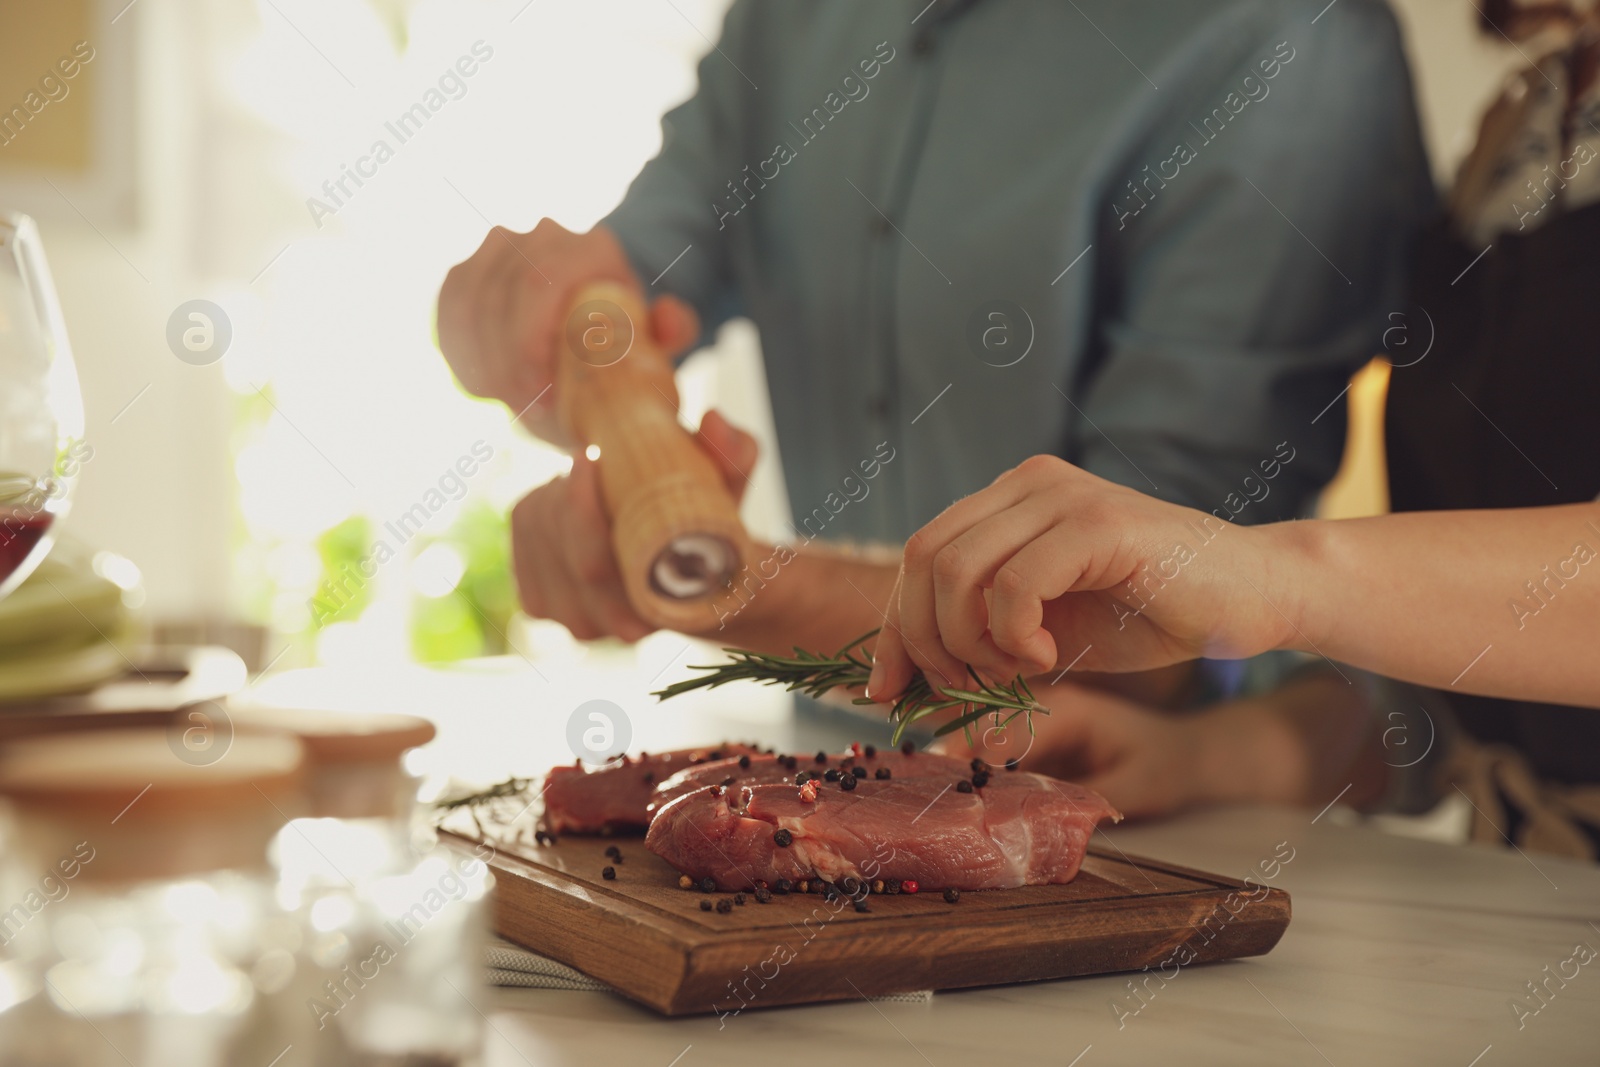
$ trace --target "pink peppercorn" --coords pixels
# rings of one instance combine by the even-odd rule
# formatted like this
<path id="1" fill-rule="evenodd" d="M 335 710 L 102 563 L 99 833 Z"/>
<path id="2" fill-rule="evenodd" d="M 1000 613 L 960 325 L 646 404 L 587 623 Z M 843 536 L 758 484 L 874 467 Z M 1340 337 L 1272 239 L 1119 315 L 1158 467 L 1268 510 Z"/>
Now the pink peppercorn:
<path id="1" fill-rule="evenodd" d="M 911 894 L 916 894 L 919 890 L 919 884 L 914 880 L 902 880 L 901 887 L 902 893 Z"/>

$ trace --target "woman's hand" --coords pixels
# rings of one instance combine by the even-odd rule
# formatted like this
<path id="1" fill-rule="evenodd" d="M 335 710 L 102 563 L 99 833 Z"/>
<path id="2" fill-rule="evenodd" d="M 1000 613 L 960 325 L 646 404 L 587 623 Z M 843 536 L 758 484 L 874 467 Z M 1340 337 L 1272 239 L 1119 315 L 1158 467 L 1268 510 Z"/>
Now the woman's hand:
<path id="1" fill-rule="evenodd" d="M 1153 710 L 1105 692 L 1069 684 L 1034 687 L 1037 698 L 1050 709 L 1050 715 L 1035 715 L 1033 735 L 1018 721 L 1000 731 L 985 722 L 974 726 L 972 745 L 960 732 L 948 736 L 938 747 L 947 754 L 964 758 L 979 756 L 998 768 L 1014 758 L 1021 768 L 1079 783 L 1102 794 L 1127 817 L 1151 817 L 1175 813 L 1201 801 L 1202 785 L 1194 756 L 1198 730 L 1192 716 Z"/>
<path id="2" fill-rule="evenodd" d="M 1372 799 L 1382 788 L 1381 751 L 1374 745 L 1364 694 L 1329 671 L 1298 677 L 1269 693 L 1186 712 L 1156 710 L 1103 691 L 1071 684 L 1033 686 L 1036 695 L 1051 714 L 1034 716 L 1034 736 L 1017 721 L 1001 732 L 985 724 L 974 726 L 971 746 L 959 732 L 942 741 L 943 750 L 958 757 L 979 756 L 997 767 L 1017 758 L 1020 768 L 1074 781 L 1098 791 L 1128 817 L 1157 817 L 1208 804 L 1249 803 L 1319 805 L 1350 782 L 1356 787 L 1344 795 L 1352 802 Z"/>
<path id="3" fill-rule="evenodd" d="M 1138 671 L 1202 656 L 1237 659 L 1287 644 L 1294 633 L 1295 596 L 1277 586 L 1283 567 L 1263 549 L 1258 533 L 1195 510 L 1169 504 L 1096 477 L 1054 457 L 1036 456 L 998 478 L 991 486 L 953 505 L 907 542 L 901 572 L 875 652 L 877 662 L 867 691 L 877 700 L 900 694 L 915 668 L 955 686 L 963 682 L 968 664 L 989 680 L 1007 680 L 1017 675 L 1052 674 L 1068 666 L 1095 671 Z"/>

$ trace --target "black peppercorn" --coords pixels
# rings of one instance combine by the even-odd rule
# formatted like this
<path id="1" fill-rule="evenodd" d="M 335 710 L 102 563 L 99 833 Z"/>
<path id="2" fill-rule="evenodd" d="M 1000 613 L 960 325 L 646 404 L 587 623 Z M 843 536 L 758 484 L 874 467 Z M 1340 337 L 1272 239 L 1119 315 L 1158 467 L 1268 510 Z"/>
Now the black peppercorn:
<path id="1" fill-rule="evenodd" d="M 857 900 L 854 904 L 854 910 L 858 913 L 865 913 L 870 911 L 870 908 L 865 900 Z"/>
<path id="2" fill-rule="evenodd" d="M 875 758 L 876 754 L 876 749 L 874 745 L 869 744 L 864 747 L 863 752 L 864 756 L 869 759 Z"/>
<path id="3" fill-rule="evenodd" d="M 946 902 L 953 904 L 958 902 L 960 898 L 960 891 L 953 887 L 948 887 L 943 892 L 943 897 Z"/>
<path id="4" fill-rule="evenodd" d="M 862 883 L 853 876 L 847 876 L 838 883 L 847 896 L 856 897 L 862 888 Z"/>
<path id="5" fill-rule="evenodd" d="M 895 895 L 901 893 L 902 889 L 901 881 L 898 879 L 890 879 L 885 881 L 885 892 L 890 895 Z"/>
<path id="6" fill-rule="evenodd" d="M 620 862 L 623 857 L 618 846 L 612 845 L 607 847 L 604 854 L 608 857 L 612 858 Z"/>
<path id="7" fill-rule="evenodd" d="M 724 788 L 734 783 L 736 779 L 734 776 L 728 776 L 720 783 Z"/>
<path id="8" fill-rule="evenodd" d="M 961 793 L 969 793 L 973 792 L 973 786 L 971 782 L 966 780 L 960 780 L 956 786 L 956 790 Z"/>
<path id="9" fill-rule="evenodd" d="M 745 754 L 746 755 L 741 755 L 738 762 L 741 769 L 748 769 L 752 763 L 749 755 Z"/>
<path id="10" fill-rule="evenodd" d="M 733 899 L 735 904 L 739 906 L 744 906 L 746 902 L 746 897 L 744 893 L 740 892 L 741 893 L 736 893 Z"/>
<path id="11" fill-rule="evenodd" d="M 970 763 L 971 771 L 978 772 L 985 770 L 987 765 L 981 758 L 973 758 Z"/>
<path id="12" fill-rule="evenodd" d="M 733 907 L 732 901 L 726 897 L 716 902 L 715 909 L 719 914 L 727 914 L 731 912 Z"/>
<path id="13" fill-rule="evenodd" d="M 901 743 L 900 750 L 903 754 L 908 756 L 913 754 L 915 750 L 915 747 L 913 742 L 908 740 Z"/>
<path id="14" fill-rule="evenodd" d="M 891 778 L 891 772 L 889 768 L 885 766 L 879 766 L 876 770 L 874 777 L 878 780 L 887 780 Z"/>
<path id="15" fill-rule="evenodd" d="M 714 761 L 722 759 L 724 754 L 721 750 L 716 750 L 710 753 L 709 758 L 710 760 Z"/>
<path id="16" fill-rule="evenodd" d="M 1017 758 L 1011 758 L 1005 761 L 1005 769 L 1008 771 L 1013 771 L 1017 770 L 1020 760 Z"/>
<path id="17" fill-rule="evenodd" d="M 715 880 L 708 876 L 703 878 L 697 883 L 702 893 L 710 893 L 714 891 L 716 887 Z"/>
<path id="18" fill-rule="evenodd" d="M 795 777 L 795 786 L 801 786 L 814 779 L 815 775 L 808 771 L 801 771 Z"/>
<path id="19" fill-rule="evenodd" d="M 792 834 L 788 829 L 780 828 L 773 835 L 774 842 L 779 847 L 789 847 L 792 842 Z"/>
<path id="20" fill-rule="evenodd" d="M 843 776 L 840 784 L 843 791 L 851 791 L 855 789 L 859 778 L 852 776 Z"/>
<path id="21" fill-rule="evenodd" d="M 616 869 L 612 866 L 604 866 L 601 873 L 604 880 L 615 880 L 616 876 Z"/>
<path id="22" fill-rule="evenodd" d="M 987 785 L 990 778 L 989 772 L 985 771 L 979 771 L 973 775 L 971 780 L 974 787 L 981 788 Z"/>
<path id="23" fill-rule="evenodd" d="M 825 764 L 828 759 L 826 752 L 819 750 L 815 756 L 815 761 L 820 764 Z"/>
<path id="24" fill-rule="evenodd" d="M 765 904 L 770 903 L 772 899 L 772 894 L 770 890 L 763 888 L 758 888 L 755 892 L 755 897 L 758 903 Z"/>
<path id="25" fill-rule="evenodd" d="M 864 767 L 858 765 L 851 770 L 852 775 L 858 779 L 867 777 L 868 773 Z"/>
<path id="26" fill-rule="evenodd" d="M 829 768 L 824 775 L 824 780 L 830 782 L 841 780 L 842 775 L 839 769 L 835 768 Z"/>
<path id="27" fill-rule="evenodd" d="M 707 912 L 711 911 L 713 906 L 711 901 L 703 898 L 700 902 L 700 910 Z"/>
<path id="28" fill-rule="evenodd" d="M 786 757 L 783 761 L 786 768 L 791 771 L 796 770 L 798 763 L 797 757 L 791 755 Z"/>
<path id="29" fill-rule="evenodd" d="M 778 895 L 787 895 L 793 890 L 793 883 L 788 879 L 784 878 L 779 878 L 772 888 Z"/>

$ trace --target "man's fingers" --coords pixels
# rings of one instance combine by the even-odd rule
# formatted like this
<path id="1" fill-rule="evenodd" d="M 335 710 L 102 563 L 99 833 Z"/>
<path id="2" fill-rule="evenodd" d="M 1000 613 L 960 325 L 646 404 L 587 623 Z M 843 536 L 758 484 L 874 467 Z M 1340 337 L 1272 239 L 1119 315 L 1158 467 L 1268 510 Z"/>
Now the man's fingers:
<path id="1" fill-rule="evenodd" d="M 625 587 L 613 553 L 609 520 L 606 514 L 600 489 L 597 464 L 583 456 L 577 456 L 569 479 L 568 512 L 564 524 L 568 570 L 577 583 L 578 599 L 588 616 L 602 632 L 630 641 L 638 640 L 654 630 L 636 612 L 626 596 Z"/>
<path id="2" fill-rule="evenodd" d="M 713 461 L 736 500 L 742 500 L 759 455 L 759 445 L 754 437 L 729 423 L 719 412 L 714 410 L 706 412 L 696 436 Z"/>
<path id="3" fill-rule="evenodd" d="M 698 314 L 691 305 L 672 295 L 665 295 L 652 302 L 649 309 L 651 333 L 657 344 L 668 357 L 677 357 L 694 345 L 700 339 L 701 329 Z"/>

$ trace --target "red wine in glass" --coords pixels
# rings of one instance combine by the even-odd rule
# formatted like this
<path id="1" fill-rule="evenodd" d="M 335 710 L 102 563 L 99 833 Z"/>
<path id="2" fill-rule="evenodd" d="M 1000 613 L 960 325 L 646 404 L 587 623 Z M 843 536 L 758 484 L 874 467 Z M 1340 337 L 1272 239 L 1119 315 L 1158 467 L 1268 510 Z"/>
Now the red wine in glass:
<path id="1" fill-rule="evenodd" d="M 56 516 L 48 512 L 13 511 L 9 513 L 0 512 L 0 584 L 4 583 L 32 554 L 51 527 Z"/>

